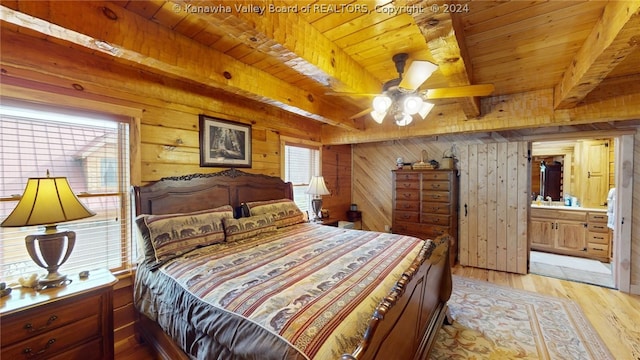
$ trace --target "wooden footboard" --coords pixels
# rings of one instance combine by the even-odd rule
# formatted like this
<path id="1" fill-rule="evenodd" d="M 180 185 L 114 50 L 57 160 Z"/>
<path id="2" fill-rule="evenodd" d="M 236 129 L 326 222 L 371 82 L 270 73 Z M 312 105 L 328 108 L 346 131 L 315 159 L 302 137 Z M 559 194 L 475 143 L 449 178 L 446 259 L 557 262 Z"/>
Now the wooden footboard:
<path id="1" fill-rule="evenodd" d="M 371 319 L 363 340 L 353 353 L 343 355 L 341 360 L 388 359 L 425 359 L 445 318 L 447 309 L 446 303 L 451 294 L 452 284 L 448 253 L 449 236 L 445 235 L 432 242 L 427 242 L 420 255 L 409 270 L 405 272 L 392 291 L 378 306 Z"/>

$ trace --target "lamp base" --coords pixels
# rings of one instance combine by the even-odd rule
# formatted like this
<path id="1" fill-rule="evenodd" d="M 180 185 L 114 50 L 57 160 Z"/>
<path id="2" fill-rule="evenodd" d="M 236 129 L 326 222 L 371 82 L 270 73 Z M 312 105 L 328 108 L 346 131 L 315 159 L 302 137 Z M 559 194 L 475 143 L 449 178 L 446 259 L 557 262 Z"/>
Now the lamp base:
<path id="1" fill-rule="evenodd" d="M 312 201 L 312 209 L 314 213 L 314 221 L 318 221 L 321 217 L 322 202 L 322 198 L 313 198 Z"/>
<path id="2" fill-rule="evenodd" d="M 53 227 L 48 226 L 47 231 L 43 234 L 28 235 L 25 239 L 25 244 L 28 252 L 32 260 L 39 266 L 46 269 L 48 273 L 44 278 L 38 279 L 38 289 L 63 286 L 71 282 L 66 275 L 59 274 L 58 268 L 67 260 L 71 253 L 75 244 L 75 232 L 71 231 L 63 231 L 59 232 Z"/>
<path id="3" fill-rule="evenodd" d="M 38 284 L 36 288 L 41 289 L 66 286 L 72 282 L 72 280 L 67 278 L 67 275 L 64 275 L 57 273 L 54 274 L 50 273 L 48 275 L 42 278 L 38 279 Z"/>

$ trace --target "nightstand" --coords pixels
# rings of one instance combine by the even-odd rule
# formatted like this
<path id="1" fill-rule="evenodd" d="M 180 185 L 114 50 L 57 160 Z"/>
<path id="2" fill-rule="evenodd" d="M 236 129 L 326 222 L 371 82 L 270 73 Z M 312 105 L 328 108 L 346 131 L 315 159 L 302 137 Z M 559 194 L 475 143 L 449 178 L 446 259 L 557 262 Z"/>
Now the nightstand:
<path id="1" fill-rule="evenodd" d="M 113 308 L 113 286 L 118 280 L 107 270 L 93 270 L 87 279 L 81 279 L 76 275 L 70 277 L 73 281 L 67 286 L 36 291 L 29 288 L 15 288 L 11 294 L 0 299 L 0 313 L 1 341 L 0 359 L 114 359 Z"/>

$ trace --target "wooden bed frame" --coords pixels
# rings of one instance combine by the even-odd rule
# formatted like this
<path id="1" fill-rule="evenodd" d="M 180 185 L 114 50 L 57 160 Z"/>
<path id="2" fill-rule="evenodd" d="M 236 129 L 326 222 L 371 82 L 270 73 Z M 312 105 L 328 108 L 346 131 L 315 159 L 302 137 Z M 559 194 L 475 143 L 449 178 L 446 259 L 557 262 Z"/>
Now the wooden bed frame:
<path id="1" fill-rule="evenodd" d="M 343 354 L 341 360 L 386 359 L 425 359 L 446 316 L 446 303 L 450 296 L 452 287 L 448 250 L 448 235 L 422 248 L 420 255 L 376 309 L 360 344 L 351 354 Z M 245 202 L 287 198 L 293 199 L 293 184 L 283 182 L 280 178 L 246 173 L 235 169 L 231 169 L 212 174 L 197 174 L 166 178 L 142 187 L 135 187 L 136 207 L 137 214 L 165 214 L 196 211 L 228 204 L 237 209 Z M 138 314 L 136 328 L 139 341 L 144 341 L 153 347 L 162 359 L 190 359 L 158 325 L 142 314 Z"/>

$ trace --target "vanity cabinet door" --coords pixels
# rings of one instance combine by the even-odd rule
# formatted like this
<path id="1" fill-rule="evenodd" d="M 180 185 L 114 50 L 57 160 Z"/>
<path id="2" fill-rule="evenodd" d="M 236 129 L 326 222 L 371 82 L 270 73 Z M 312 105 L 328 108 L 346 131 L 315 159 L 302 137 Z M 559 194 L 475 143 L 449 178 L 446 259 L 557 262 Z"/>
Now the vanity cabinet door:
<path id="1" fill-rule="evenodd" d="M 531 219 L 530 224 L 529 231 L 531 242 L 531 248 L 535 250 L 551 250 L 554 246 L 554 236 L 555 234 L 554 229 L 555 223 L 548 219 Z"/>
<path id="2" fill-rule="evenodd" d="M 566 222 L 558 221 L 556 224 L 556 248 L 561 250 L 580 251 L 587 251 L 586 240 L 586 223 Z"/>

